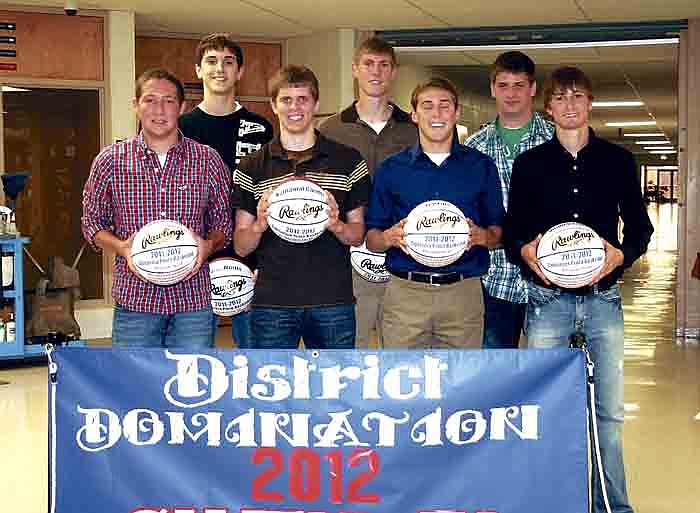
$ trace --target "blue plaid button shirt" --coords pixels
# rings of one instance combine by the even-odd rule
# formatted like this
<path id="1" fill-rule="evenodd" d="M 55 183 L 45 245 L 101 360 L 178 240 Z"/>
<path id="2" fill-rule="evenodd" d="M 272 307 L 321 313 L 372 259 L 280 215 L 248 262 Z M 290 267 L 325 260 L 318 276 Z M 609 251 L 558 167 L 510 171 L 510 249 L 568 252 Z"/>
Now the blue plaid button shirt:
<path id="1" fill-rule="evenodd" d="M 517 155 L 547 141 L 554 135 L 554 125 L 543 119 L 540 114 L 534 113 L 532 122 L 529 131 L 523 135 L 516 155 L 509 155 L 506 147 L 498 132 L 495 120 L 466 140 L 465 145 L 476 149 L 492 158 L 496 165 L 500 179 L 504 208 L 508 209 L 508 199 L 513 161 Z M 482 281 L 488 293 L 493 297 L 516 303 L 526 303 L 528 298 L 526 282 L 522 277 L 518 266 L 507 260 L 504 250 L 500 248 L 490 251 L 490 266 L 487 274 L 482 277 Z"/>

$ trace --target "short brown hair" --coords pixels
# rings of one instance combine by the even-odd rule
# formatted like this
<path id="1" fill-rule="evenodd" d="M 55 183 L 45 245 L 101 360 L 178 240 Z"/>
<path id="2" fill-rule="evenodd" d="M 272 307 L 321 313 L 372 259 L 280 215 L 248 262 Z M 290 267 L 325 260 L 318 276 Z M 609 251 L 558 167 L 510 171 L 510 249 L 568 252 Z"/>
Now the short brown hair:
<path id="1" fill-rule="evenodd" d="M 411 102 L 414 112 L 417 108 L 419 95 L 428 89 L 441 89 L 450 93 L 453 98 L 453 102 L 456 109 L 458 106 L 458 102 L 459 94 L 456 87 L 450 80 L 440 77 L 433 77 L 425 82 L 418 84 L 412 92 Z"/>
<path id="2" fill-rule="evenodd" d="M 319 101 L 319 84 L 317 78 L 311 69 L 304 66 L 296 65 L 288 65 L 277 72 L 268 82 L 268 91 L 273 102 L 276 100 L 281 88 L 290 87 L 308 87 L 315 101 Z"/>
<path id="3" fill-rule="evenodd" d="M 363 54 L 370 53 L 389 56 L 395 68 L 398 64 L 397 58 L 393 46 L 383 39 L 375 36 L 367 39 L 357 47 L 354 53 L 353 63 L 358 64 Z"/>
<path id="4" fill-rule="evenodd" d="M 201 39 L 195 51 L 196 64 L 200 65 L 203 57 L 208 51 L 213 50 L 221 51 L 222 50 L 227 49 L 235 55 L 238 67 L 243 67 L 243 53 L 239 44 L 233 40 L 230 34 L 226 33 L 213 33 Z"/>
<path id="5" fill-rule="evenodd" d="M 543 91 L 545 109 L 549 107 L 552 97 L 556 92 L 570 90 L 584 91 L 590 100 L 593 100 L 593 91 L 591 82 L 584 72 L 577 68 L 568 66 L 555 69 L 545 81 Z"/>
<path id="6" fill-rule="evenodd" d="M 490 68 L 490 82 L 494 82 L 497 74 L 502 72 L 519 73 L 526 73 L 531 84 L 535 79 L 535 64 L 529 56 L 519 51 L 509 51 L 503 53 L 498 56 Z"/>
<path id="7" fill-rule="evenodd" d="M 138 78 L 135 85 L 135 94 L 137 102 L 141 98 L 144 86 L 149 80 L 156 79 L 166 80 L 172 83 L 176 87 L 178 103 L 182 104 L 184 102 L 185 96 L 184 88 L 181 82 L 171 73 L 164 69 L 156 68 L 154 69 L 150 69 L 142 73 Z"/>

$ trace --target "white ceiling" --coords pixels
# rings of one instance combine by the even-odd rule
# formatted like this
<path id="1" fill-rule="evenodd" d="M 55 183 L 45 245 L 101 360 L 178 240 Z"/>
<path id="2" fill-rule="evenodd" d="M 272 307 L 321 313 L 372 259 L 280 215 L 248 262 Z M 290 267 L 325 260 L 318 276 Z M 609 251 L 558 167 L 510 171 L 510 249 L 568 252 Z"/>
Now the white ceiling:
<path id="1" fill-rule="evenodd" d="M 624 2 L 608 0 L 538 0 L 534 2 L 519 0 L 501 0 L 496 2 L 439 0 L 210 0 L 203 4 L 192 2 L 175 3 L 171 0 L 77 0 L 81 9 L 102 9 L 131 10 L 135 12 L 138 32 L 159 32 L 193 34 L 204 34 L 214 31 L 229 31 L 244 37 L 284 39 L 300 35 L 343 28 L 374 30 L 566 24 L 675 20 L 700 17 L 700 0 L 631 0 Z M 538 64 L 541 74 L 560 64 L 576 64 L 591 75 L 598 99 L 641 99 L 646 103 L 643 109 L 609 110 L 594 111 L 598 126 L 605 120 L 652 115 L 666 134 L 676 141 L 676 46 L 667 47 L 583 48 L 567 50 L 533 50 L 528 52 Z M 481 51 L 465 53 L 402 54 L 402 62 L 444 67 L 452 76 L 481 88 L 488 95 L 488 87 L 484 88 L 485 67 L 492 62 L 497 52 Z M 24 5 L 63 8 L 63 0 L 19 0 Z M 615 130 L 603 132 L 606 137 L 615 137 Z"/>
<path id="2" fill-rule="evenodd" d="M 601 136 L 626 146 L 646 163 L 661 162 L 656 156 L 650 162 L 645 159 L 651 156 L 639 145 L 634 145 L 634 139 L 622 137 L 619 129 L 606 127 L 604 123 L 610 121 L 657 120 L 658 126 L 649 128 L 625 129 L 624 132 L 661 131 L 675 144 L 677 143 L 677 65 L 678 45 L 647 45 L 621 48 L 607 48 L 536 49 L 525 51 L 537 64 L 537 77 L 540 88 L 547 74 L 557 67 L 564 65 L 574 65 L 584 70 L 592 81 L 596 100 L 605 101 L 640 100 L 645 104 L 641 107 L 611 108 L 594 108 L 591 125 Z M 489 96 L 488 67 L 502 50 L 483 49 L 464 51 L 441 52 L 421 50 L 407 51 L 399 49 L 399 59 L 402 64 L 410 64 L 437 67 L 465 89 L 483 96 Z M 537 99 L 537 108 L 543 108 L 541 96 Z M 664 164 L 676 161 L 672 155 Z"/>

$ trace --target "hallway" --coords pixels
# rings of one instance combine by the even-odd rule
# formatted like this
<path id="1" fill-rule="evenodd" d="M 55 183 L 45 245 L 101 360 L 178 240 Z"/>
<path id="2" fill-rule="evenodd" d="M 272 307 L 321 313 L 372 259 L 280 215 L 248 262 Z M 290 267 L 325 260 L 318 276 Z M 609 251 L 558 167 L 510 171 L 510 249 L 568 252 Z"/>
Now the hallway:
<path id="1" fill-rule="evenodd" d="M 677 206 L 664 204 L 650 206 L 650 214 L 657 229 L 649 252 L 626 273 L 623 286 L 623 298 L 626 321 L 625 381 L 626 415 L 624 438 L 629 491 L 637 513 L 700 513 L 700 344 L 675 340 L 673 334 L 673 293 L 676 260 L 675 247 Z M 46 366 L 0 369 L 0 381 L 10 382 L 0 386 L 0 513 L 45 513 L 47 501 L 46 424 L 47 420 Z M 566 513 L 564 506 L 561 511 L 540 513 Z"/>
<path id="2" fill-rule="evenodd" d="M 676 226 L 677 206 L 668 204 L 650 206 L 649 213 L 656 229 L 648 253 L 625 274 L 623 286 L 623 299 L 625 319 L 625 399 L 626 421 L 623 434 L 629 492 L 637 513 L 694 513 L 700 511 L 700 347 L 697 341 L 686 341 L 674 339 L 674 289 L 676 278 Z"/>

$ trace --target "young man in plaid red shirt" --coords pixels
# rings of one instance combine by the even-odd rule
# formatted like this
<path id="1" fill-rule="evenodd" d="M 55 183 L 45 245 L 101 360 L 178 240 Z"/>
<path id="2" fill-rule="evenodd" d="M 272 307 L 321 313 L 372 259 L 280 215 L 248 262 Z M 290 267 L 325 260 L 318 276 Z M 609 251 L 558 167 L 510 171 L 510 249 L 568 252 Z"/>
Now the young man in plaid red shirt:
<path id="1" fill-rule="evenodd" d="M 229 204 L 230 173 L 216 151 L 183 136 L 178 129 L 178 119 L 184 103 L 184 90 L 181 83 L 165 70 L 150 70 L 141 75 L 137 82 L 133 107 L 143 129 L 137 136 L 108 146 L 95 159 L 83 193 L 82 231 L 85 237 L 95 248 L 110 251 L 116 255 L 113 277 L 113 295 L 115 302 L 112 339 L 114 346 L 177 347 L 212 347 L 214 340 L 213 314 L 210 303 L 210 284 L 207 259 L 211 253 L 224 247 L 232 236 L 232 223 Z M 195 267 L 182 281 L 170 286 L 159 286 L 146 281 L 141 277 L 132 262 L 130 251 L 133 236 L 144 225 L 155 220 L 173 220 L 186 226 L 193 232 L 198 244 L 198 257 Z"/>

